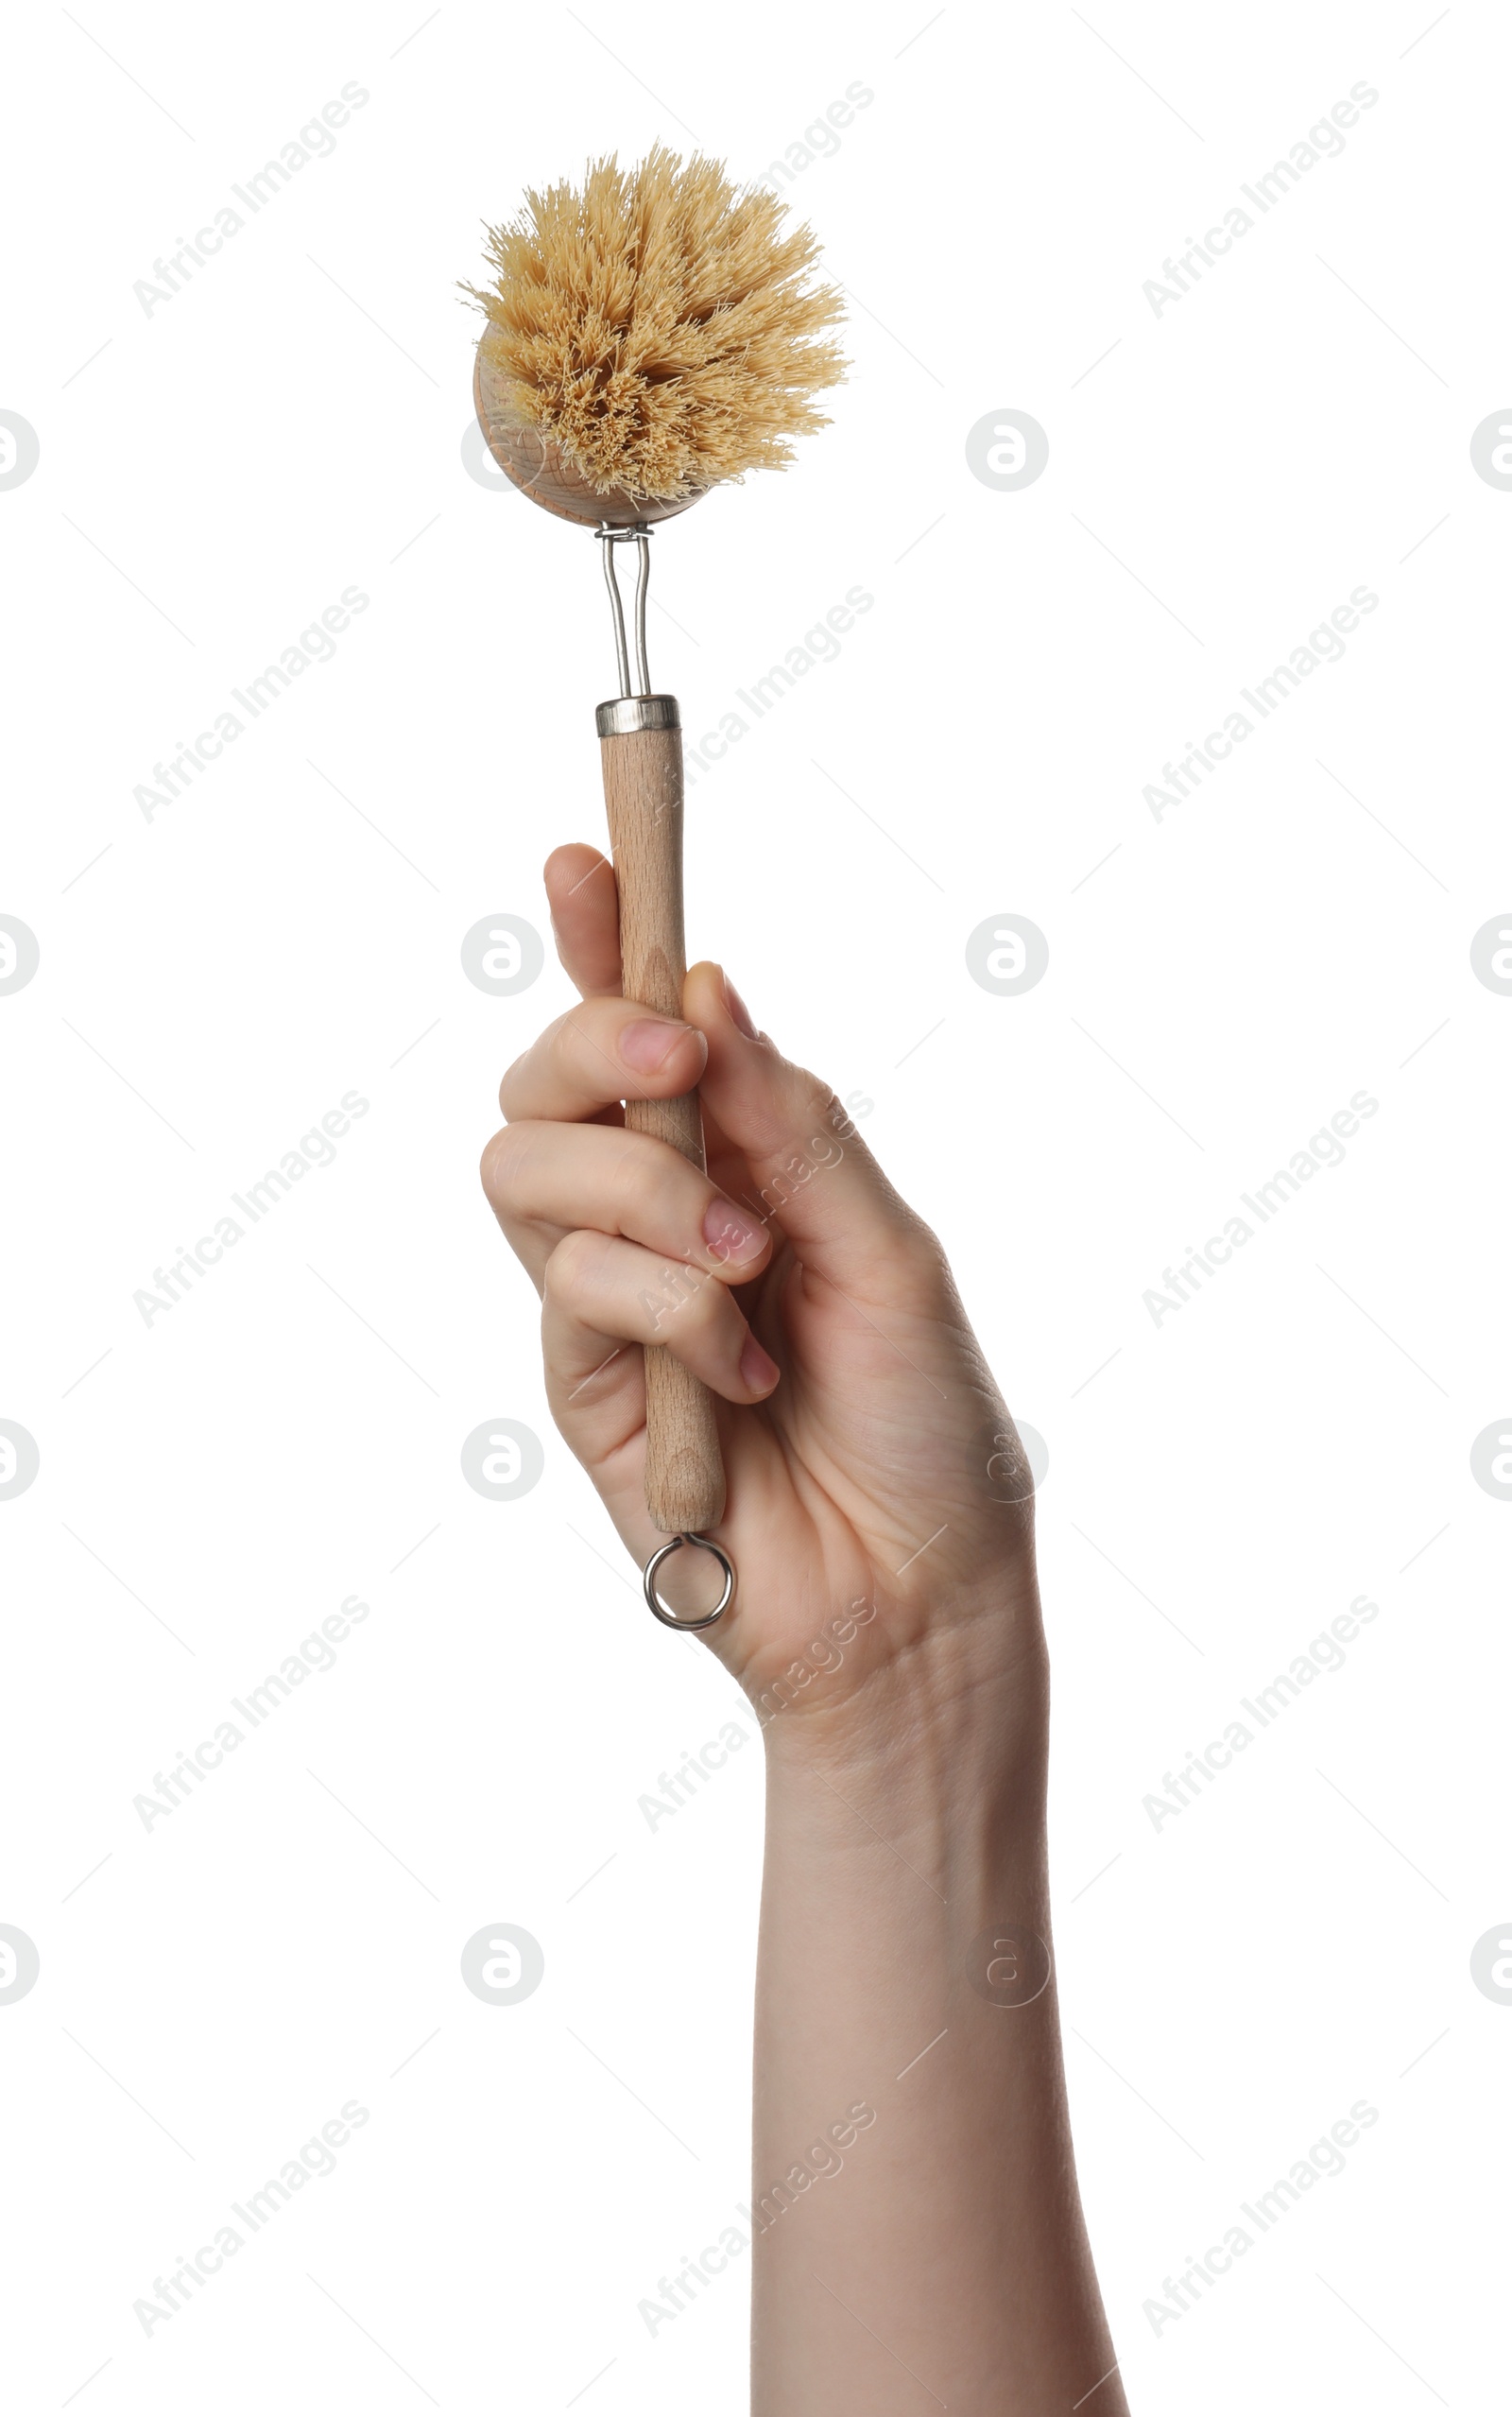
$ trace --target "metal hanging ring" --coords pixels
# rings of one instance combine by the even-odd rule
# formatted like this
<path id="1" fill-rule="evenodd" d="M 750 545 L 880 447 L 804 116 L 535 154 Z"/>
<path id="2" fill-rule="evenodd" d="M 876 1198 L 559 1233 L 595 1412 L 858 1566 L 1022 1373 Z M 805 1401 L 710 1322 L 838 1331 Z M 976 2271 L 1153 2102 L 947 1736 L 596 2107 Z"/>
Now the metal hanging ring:
<path id="1" fill-rule="evenodd" d="M 736 1583 L 733 1563 L 719 1545 L 696 1533 L 674 1534 L 652 1554 L 643 1573 L 643 1585 L 647 1606 L 662 1624 L 683 1632 L 706 1630 L 721 1618 L 733 1597 Z M 662 1603 L 656 1589 L 656 1575 L 664 1561 L 683 1545 L 696 1546 L 713 1556 L 723 1572 L 724 1581 L 720 1597 L 712 1612 L 695 1618 L 679 1618 Z"/>

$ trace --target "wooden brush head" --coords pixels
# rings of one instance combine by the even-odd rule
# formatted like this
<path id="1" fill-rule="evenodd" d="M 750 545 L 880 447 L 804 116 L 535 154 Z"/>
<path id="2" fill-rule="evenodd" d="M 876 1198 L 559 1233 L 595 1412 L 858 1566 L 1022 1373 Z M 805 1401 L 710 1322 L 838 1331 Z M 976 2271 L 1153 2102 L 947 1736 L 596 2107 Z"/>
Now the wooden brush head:
<path id="1" fill-rule="evenodd" d="M 697 492 L 668 501 L 638 500 L 622 488 L 595 489 L 538 425 L 521 424 L 512 416 L 499 371 L 488 360 L 481 340 L 474 360 L 473 399 L 479 423 L 492 456 L 517 488 L 556 516 L 585 527 L 627 527 L 658 522 L 682 512 L 697 500 Z"/>
<path id="2" fill-rule="evenodd" d="M 489 321 L 479 341 L 473 387 L 481 427 L 494 456 L 516 485 L 558 516 L 589 526 L 669 518 L 713 486 L 792 459 L 792 438 L 828 423 L 811 397 L 842 379 L 846 364 L 823 333 L 842 317 L 837 290 L 808 283 L 818 249 L 807 228 L 780 233 L 783 205 L 761 187 L 737 193 L 717 162 L 655 147 L 639 165 L 622 172 L 613 157 L 590 164 L 582 185 L 527 192 L 525 211 L 487 236 L 495 282 L 487 289 L 466 287 Z"/>

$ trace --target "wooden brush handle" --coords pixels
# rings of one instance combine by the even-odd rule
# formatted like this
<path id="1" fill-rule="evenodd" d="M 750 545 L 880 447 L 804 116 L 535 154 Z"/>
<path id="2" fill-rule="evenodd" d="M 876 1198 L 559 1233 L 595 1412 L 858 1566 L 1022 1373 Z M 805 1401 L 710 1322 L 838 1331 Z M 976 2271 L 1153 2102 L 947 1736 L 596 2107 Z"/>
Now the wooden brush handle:
<path id="1" fill-rule="evenodd" d="M 662 1016 L 680 1018 L 685 959 L 681 871 L 683 774 L 680 732 L 673 726 L 624 730 L 601 735 L 602 772 L 612 853 L 618 881 L 623 994 Z M 644 1352 L 646 1396 L 645 1496 L 653 1525 L 664 1533 L 700 1533 L 714 1526 L 724 1513 L 726 1487 L 713 1402 L 705 1386 L 662 1345 L 648 1345 Z M 702 1171 L 705 1163 L 699 1101 L 696 1091 L 678 1099 L 627 1102 L 626 1125 L 669 1143 Z M 674 699 L 644 700 L 676 716 Z M 680 1294 L 668 1295 L 668 1319 L 676 1319 Z M 621 709 L 620 719 L 635 719 L 634 712 Z"/>

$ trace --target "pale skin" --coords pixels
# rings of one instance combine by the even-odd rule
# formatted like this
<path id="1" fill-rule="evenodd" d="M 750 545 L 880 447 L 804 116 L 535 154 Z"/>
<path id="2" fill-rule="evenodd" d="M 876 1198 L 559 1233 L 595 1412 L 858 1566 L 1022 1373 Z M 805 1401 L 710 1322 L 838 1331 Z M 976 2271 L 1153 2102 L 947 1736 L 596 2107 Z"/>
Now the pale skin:
<path id="1" fill-rule="evenodd" d="M 715 965 L 688 973 L 681 1023 L 663 1023 L 621 996 L 614 872 L 595 849 L 556 851 L 544 872 L 559 955 L 582 999 L 508 1069 L 500 1090 L 506 1125 L 484 1151 L 483 1183 L 507 1239 L 541 1293 L 544 1369 L 552 1412 L 638 1564 L 662 1542 L 644 1508 L 644 1342 L 665 1343 L 715 1393 L 730 1496 L 716 1535 L 740 1572 L 736 1601 L 704 1640 L 751 1698 L 766 1741 L 767 1819 L 756 2014 L 752 2395 L 753 2417 L 925 2417 L 937 2405 L 976 2417 L 1127 2417 L 1082 2219 L 1067 2118 L 1055 1977 L 1039 1987 L 1050 1937 L 1045 1844 L 1048 1678 L 1021 1451 L 935 1236 L 894 1191 L 827 1084 L 779 1054 Z M 696 1085 L 702 1095 L 709 1175 L 622 1121 L 622 1100 L 679 1095 Z M 664 1596 L 685 1615 L 713 1598 L 713 1563 L 685 1548 L 664 1564 Z"/>

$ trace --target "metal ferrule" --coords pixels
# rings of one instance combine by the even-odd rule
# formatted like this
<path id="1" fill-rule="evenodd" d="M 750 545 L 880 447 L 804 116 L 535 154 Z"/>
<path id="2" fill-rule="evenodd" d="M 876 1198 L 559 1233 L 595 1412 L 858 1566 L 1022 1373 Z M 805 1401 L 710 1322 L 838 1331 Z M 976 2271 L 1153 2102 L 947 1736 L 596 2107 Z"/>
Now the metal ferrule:
<path id="1" fill-rule="evenodd" d="M 595 726 L 600 738 L 655 730 L 676 730 L 680 728 L 678 699 L 669 694 L 613 699 L 601 703 L 595 708 Z"/>

